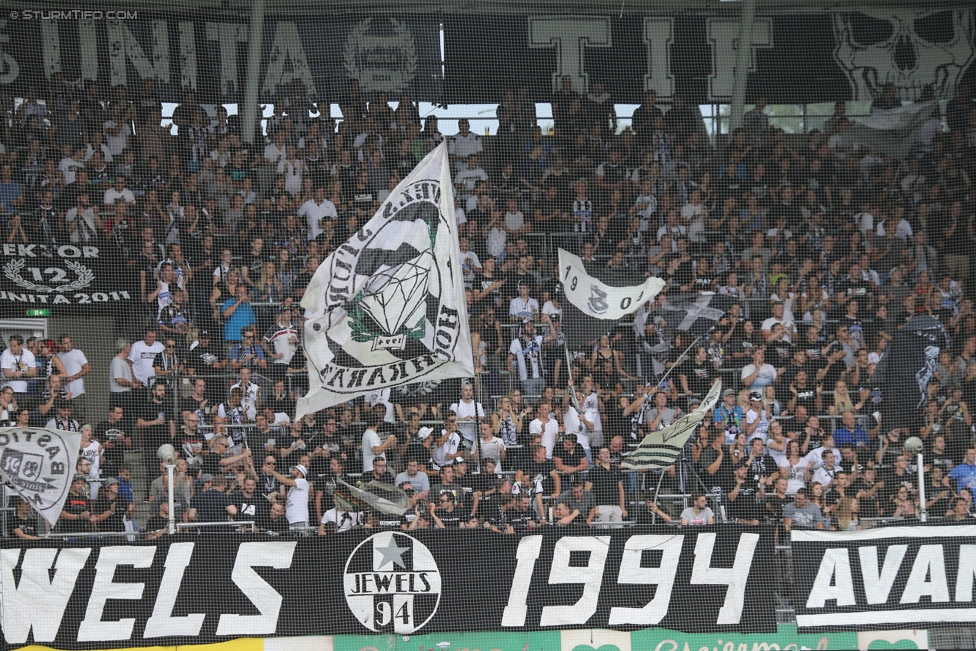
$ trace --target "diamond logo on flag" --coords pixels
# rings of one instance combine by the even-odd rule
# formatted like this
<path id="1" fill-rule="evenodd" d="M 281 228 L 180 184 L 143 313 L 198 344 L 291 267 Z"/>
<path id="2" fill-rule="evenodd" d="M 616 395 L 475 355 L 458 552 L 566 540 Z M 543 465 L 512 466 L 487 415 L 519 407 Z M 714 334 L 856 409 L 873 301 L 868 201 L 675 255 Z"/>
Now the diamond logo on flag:
<path id="1" fill-rule="evenodd" d="M 371 285 L 381 287 L 380 291 L 371 291 L 361 299 L 360 304 L 365 311 L 387 335 L 396 335 L 406 324 L 416 322 L 416 316 L 423 316 L 426 312 L 425 302 L 429 273 L 434 257 L 427 251 L 397 268 L 377 273 L 371 281 Z"/>
<path id="2" fill-rule="evenodd" d="M 453 377 L 472 377 L 474 372 L 452 191 L 452 180 L 445 146 L 438 146 L 390 194 L 375 215 L 321 264 L 304 294 L 302 305 L 306 311 L 304 351 L 309 363 L 309 394 L 298 401 L 296 418 L 375 391 L 444 380 Z"/>

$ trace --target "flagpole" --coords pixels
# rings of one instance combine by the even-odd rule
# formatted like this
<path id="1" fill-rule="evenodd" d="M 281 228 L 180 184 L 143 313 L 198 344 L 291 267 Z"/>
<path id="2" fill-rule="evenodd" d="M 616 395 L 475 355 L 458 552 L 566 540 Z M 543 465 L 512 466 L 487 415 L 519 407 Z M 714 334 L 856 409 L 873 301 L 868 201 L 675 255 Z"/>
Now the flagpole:
<path id="1" fill-rule="evenodd" d="M 681 364 L 679 362 L 685 361 L 683 359 L 690 349 L 697 345 L 700 342 L 704 335 L 698 335 L 693 341 L 679 356 L 677 361 L 672 366 L 657 383 L 657 386 L 660 387 L 671 372 Z"/>

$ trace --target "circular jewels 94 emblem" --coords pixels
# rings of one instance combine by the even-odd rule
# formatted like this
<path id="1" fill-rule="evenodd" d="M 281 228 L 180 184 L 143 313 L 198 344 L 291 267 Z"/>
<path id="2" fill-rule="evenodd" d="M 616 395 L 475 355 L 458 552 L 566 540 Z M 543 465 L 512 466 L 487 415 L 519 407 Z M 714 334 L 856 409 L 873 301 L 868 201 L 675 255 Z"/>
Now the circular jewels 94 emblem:
<path id="1" fill-rule="evenodd" d="M 390 531 L 374 534 L 359 544 L 347 560 L 344 576 L 344 593 L 349 608 L 360 622 L 371 631 L 404 634 L 414 633 L 430 621 L 436 612 L 441 596 L 441 576 L 432 554 L 424 544 L 409 536 L 398 532 Z"/>

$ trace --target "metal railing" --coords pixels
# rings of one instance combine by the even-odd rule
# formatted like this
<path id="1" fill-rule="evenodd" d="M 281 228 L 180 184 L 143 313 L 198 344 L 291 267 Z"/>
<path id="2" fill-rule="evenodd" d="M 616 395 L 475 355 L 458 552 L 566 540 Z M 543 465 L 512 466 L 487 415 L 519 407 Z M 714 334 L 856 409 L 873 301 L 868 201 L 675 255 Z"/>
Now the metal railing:
<path id="1" fill-rule="evenodd" d="M 236 529 L 246 526 L 251 526 L 251 533 L 257 532 L 256 521 L 249 520 L 245 521 L 202 523 L 177 523 L 175 526 L 178 531 L 183 531 L 192 529 L 209 528 L 217 528 L 219 533 L 240 533 Z M 231 531 L 232 528 L 236 530 Z"/>

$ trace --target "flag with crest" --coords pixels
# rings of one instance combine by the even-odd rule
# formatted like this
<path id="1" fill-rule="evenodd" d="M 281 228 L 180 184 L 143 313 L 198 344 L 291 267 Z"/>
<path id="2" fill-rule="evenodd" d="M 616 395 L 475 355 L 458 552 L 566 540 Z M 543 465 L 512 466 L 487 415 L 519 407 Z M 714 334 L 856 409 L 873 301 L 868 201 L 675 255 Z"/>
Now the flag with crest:
<path id="1" fill-rule="evenodd" d="M 310 392 L 298 401 L 296 419 L 376 390 L 424 381 L 473 376 L 474 371 L 455 217 L 451 175 L 446 145 L 441 144 L 398 184 L 374 216 L 320 265 L 300 302 L 305 311 L 304 346 L 309 368 Z"/>

